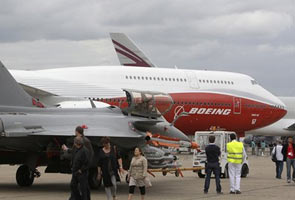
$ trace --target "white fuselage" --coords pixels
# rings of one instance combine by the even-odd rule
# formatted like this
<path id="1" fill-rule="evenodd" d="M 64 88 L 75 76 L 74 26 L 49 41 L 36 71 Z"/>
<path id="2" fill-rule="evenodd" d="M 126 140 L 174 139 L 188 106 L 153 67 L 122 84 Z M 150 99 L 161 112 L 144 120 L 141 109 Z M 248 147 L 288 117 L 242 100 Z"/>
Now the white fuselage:
<path id="1" fill-rule="evenodd" d="M 276 106 L 284 107 L 284 103 L 262 87 L 252 78 L 246 75 L 237 73 L 216 71 L 196 70 L 187 70 L 163 68 L 124 67 L 120 66 L 102 66 L 100 67 L 84 67 L 62 68 L 32 71 L 14 70 L 9 70 L 19 83 L 42 89 L 56 95 L 64 96 L 109 98 L 122 96 L 123 92 L 122 89 L 133 89 L 147 91 L 155 91 L 169 93 L 175 93 L 209 91 L 215 93 L 220 93 L 239 96 L 251 99 Z"/>
<path id="2" fill-rule="evenodd" d="M 286 113 L 283 102 L 262 87 L 252 78 L 243 74 L 229 72 L 198 70 L 189 70 L 162 68 L 128 67 L 124 66 L 98 66 L 96 67 L 84 67 L 62 68 L 32 71 L 12 70 L 10 71 L 18 82 L 25 86 L 33 96 L 42 100 L 49 99 L 49 96 L 57 96 L 81 98 L 90 98 L 94 100 L 102 101 L 114 105 L 119 105 L 120 100 L 115 98 L 125 97 L 124 89 L 130 89 L 144 91 L 154 91 L 167 93 L 172 96 L 174 103 L 171 111 L 165 115 L 166 119 L 171 122 L 176 112 L 180 110 L 190 113 L 190 116 L 179 119 L 174 125 L 186 134 L 193 134 L 198 130 L 209 130 L 212 126 L 227 130 L 235 131 L 242 134 L 247 130 L 250 130 L 268 125 L 282 118 Z"/>

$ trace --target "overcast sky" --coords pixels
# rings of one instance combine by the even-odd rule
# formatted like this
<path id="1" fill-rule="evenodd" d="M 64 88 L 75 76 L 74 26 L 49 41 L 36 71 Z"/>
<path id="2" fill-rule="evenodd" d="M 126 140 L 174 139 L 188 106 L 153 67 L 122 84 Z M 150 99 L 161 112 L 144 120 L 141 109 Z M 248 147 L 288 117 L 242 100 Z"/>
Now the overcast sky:
<path id="1" fill-rule="evenodd" d="M 123 32 L 129 35 L 158 67 L 175 67 L 186 69 L 201 69 L 231 71 L 245 73 L 255 78 L 263 86 L 277 95 L 295 96 L 295 0 L 144 0 L 122 0 L 118 1 L 102 0 L 52 0 L 48 1 L 40 0 L 0 0 L 0 60 L 10 69 L 38 69 L 60 67 L 92 65 L 119 65 L 118 60 L 109 37 L 109 32 Z"/>

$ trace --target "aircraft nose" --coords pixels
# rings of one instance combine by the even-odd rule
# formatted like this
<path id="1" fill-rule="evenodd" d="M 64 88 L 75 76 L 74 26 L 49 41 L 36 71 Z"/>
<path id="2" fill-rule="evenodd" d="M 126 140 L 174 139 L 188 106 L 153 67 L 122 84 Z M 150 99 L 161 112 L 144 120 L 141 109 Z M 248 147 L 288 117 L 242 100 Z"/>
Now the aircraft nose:
<path id="1" fill-rule="evenodd" d="M 287 113 L 287 112 L 286 108 L 282 106 L 282 107 L 271 106 L 271 109 L 269 111 L 269 115 L 268 113 L 269 119 L 267 116 L 265 119 L 265 125 L 269 125 L 276 122 L 284 117 Z"/>

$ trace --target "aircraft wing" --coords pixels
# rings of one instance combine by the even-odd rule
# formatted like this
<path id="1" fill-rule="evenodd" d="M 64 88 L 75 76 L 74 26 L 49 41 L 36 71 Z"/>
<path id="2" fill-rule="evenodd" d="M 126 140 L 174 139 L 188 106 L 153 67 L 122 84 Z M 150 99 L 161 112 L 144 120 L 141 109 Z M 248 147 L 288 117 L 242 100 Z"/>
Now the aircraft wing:
<path id="1" fill-rule="evenodd" d="M 57 109 L 47 114 L 36 113 L 28 114 L 23 113 L 9 114 L 4 114 L 0 115 L 0 123 L 3 124 L 3 136 L 10 137 L 40 136 L 73 136 L 75 133 L 74 128 L 79 125 L 83 125 L 87 127 L 85 130 L 85 135 L 89 137 L 102 137 L 106 136 L 110 137 L 137 138 L 145 136 L 139 132 L 132 130 L 132 126 L 130 126 L 130 119 L 120 113 L 115 113 L 106 109 L 101 109 L 97 112 L 92 112 L 91 109 L 84 113 L 64 111 L 66 109 Z"/>
<path id="2" fill-rule="evenodd" d="M 38 73 L 38 71 L 13 70 L 12 70 L 9 70 L 12 75 L 18 83 L 22 85 L 26 92 L 27 92 L 32 96 L 36 97 L 41 95 L 46 96 L 60 96 L 67 97 L 84 98 L 89 96 L 99 98 L 107 98 L 124 96 L 124 92 L 121 90 L 112 88 L 108 86 L 100 85 L 99 86 L 85 83 L 81 83 L 81 81 L 67 81 L 52 77 L 50 78 L 44 74 Z"/>
<path id="3" fill-rule="evenodd" d="M 120 64 L 124 66 L 128 66 L 147 67 L 156 67 L 150 60 L 143 52 L 143 51 L 138 48 L 134 42 L 127 36 L 123 33 L 110 33 L 110 36 L 112 40 L 113 44 L 119 60 Z"/>

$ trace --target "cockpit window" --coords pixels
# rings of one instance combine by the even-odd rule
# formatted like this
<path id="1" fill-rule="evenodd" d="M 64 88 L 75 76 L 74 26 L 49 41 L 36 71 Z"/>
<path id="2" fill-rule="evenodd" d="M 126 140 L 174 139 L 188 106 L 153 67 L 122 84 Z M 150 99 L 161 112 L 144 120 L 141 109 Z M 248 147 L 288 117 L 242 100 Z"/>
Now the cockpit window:
<path id="1" fill-rule="evenodd" d="M 255 80 L 251 80 L 252 85 L 257 85 L 259 83 Z"/>

